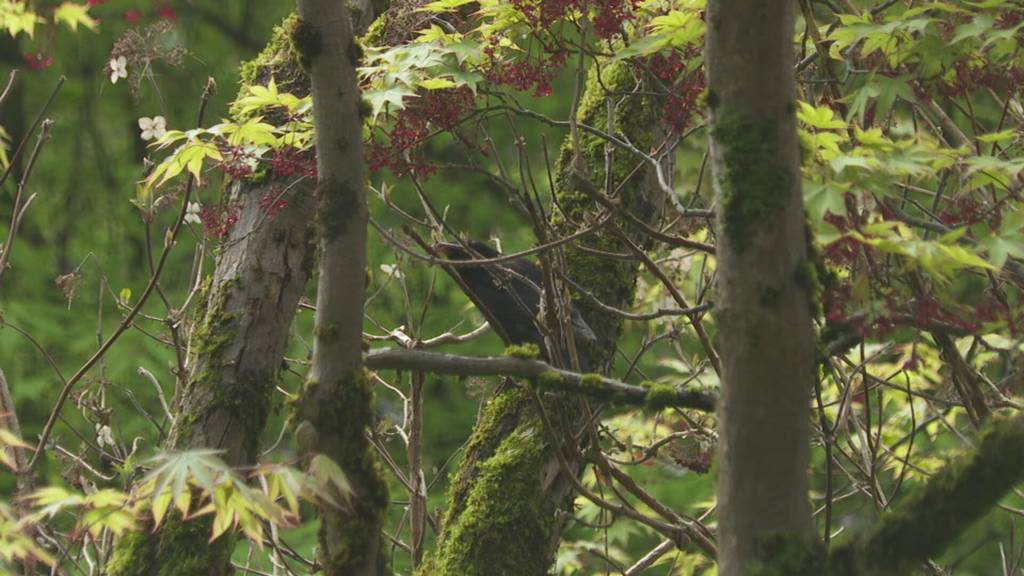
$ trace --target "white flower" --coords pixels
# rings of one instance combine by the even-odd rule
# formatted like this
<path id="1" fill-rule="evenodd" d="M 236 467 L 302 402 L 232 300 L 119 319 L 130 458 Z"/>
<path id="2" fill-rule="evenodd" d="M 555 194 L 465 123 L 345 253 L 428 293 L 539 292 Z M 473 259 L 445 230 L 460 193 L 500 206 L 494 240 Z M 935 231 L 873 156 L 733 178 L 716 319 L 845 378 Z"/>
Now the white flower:
<path id="1" fill-rule="evenodd" d="M 111 59 L 109 63 L 110 75 L 110 79 L 112 83 L 116 84 L 119 78 L 127 78 L 127 72 L 126 68 L 127 62 L 125 56 L 119 56 L 119 57 Z"/>
<path id="2" fill-rule="evenodd" d="M 156 116 L 152 118 L 144 117 L 139 118 L 138 125 L 141 131 L 141 137 L 143 140 L 158 139 L 164 136 L 166 132 L 166 122 L 164 117 L 160 116 Z"/>
<path id="3" fill-rule="evenodd" d="M 403 274 L 399 269 L 397 265 L 385 264 L 381 264 L 380 269 L 386 274 L 391 277 L 399 278 L 399 279 L 403 278 Z"/>
<path id="4" fill-rule="evenodd" d="M 95 426 L 96 430 L 96 443 L 101 449 L 104 445 L 113 447 L 115 444 L 112 434 L 111 428 L 107 425 L 102 425 L 97 422 Z"/>
<path id="5" fill-rule="evenodd" d="M 185 216 L 184 221 L 188 223 L 201 224 L 200 211 L 200 204 L 197 202 L 190 202 L 188 205 Z"/>

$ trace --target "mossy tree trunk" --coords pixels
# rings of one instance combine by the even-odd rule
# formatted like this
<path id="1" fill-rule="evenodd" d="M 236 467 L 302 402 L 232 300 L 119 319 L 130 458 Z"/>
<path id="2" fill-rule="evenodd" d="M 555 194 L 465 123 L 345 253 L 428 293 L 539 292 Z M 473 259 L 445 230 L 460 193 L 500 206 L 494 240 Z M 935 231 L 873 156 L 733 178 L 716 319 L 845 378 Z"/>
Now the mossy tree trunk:
<path id="1" fill-rule="evenodd" d="M 722 367 L 718 433 L 718 463 L 719 575 L 732 576 L 760 573 L 813 573 L 802 571 L 777 571 L 781 562 L 791 566 L 811 566 L 781 551 L 811 550 L 812 528 L 808 497 L 809 399 L 813 384 L 815 346 L 810 303 L 815 275 L 808 259 L 795 114 L 796 106 L 792 37 L 794 31 L 793 4 L 750 0 L 720 0 L 709 3 L 706 59 L 709 81 L 709 105 L 712 115 L 712 168 L 718 213 L 716 314 Z"/>
<path id="2" fill-rule="evenodd" d="M 974 450 L 952 462 L 885 511 L 873 526 L 831 550 L 827 572 L 831 576 L 899 576 L 912 573 L 929 559 L 941 556 L 952 543 L 988 512 L 1017 485 L 1024 480 L 1024 459 L 1015 456 L 1024 453 L 1024 415 L 1018 413 L 1012 417 L 990 418 L 986 428 L 978 437 Z"/>
<path id="3" fill-rule="evenodd" d="M 420 575 L 467 576 L 539 576 L 548 574 L 568 514 L 559 513 L 570 506 L 574 495 L 573 482 L 563 472 L 532 396 L 524 387 L 508 384 L 499 389 L 482 412 L 449 490 L 448 507 L 436 550 L 420 570 Z M 598 137 L 580 130 L 577 148 L 570 137 L 565 143 L 557 168 L 559 177 L 555 191 L 563 216 L 552 222 L 555 232 L 569 234 L 601 207 L 581 187 L 582 179 L 609 195 L 617 196 L 621 206 L 650 221 L 657 220 L 660 190 L 655 184 L 653 170 L 641 160 L 622 150 L 612 150 L 611 174 L 606 174 L 608 144 Z M 592 69 L 577 115 L 579 122 L 625 137 L 640 149 L 650 149 L 659 134 L 658 108 L 653 97 L 630 94 L 643 91 L 644 79 L 625 63 L 604 62 Z M 603 303 L 626 309 L 633 300 L 638 269 L 633 263 L 606 259 L 572 247 L 564 252 L 565 272 L 569 278 L 589 288 Z M 581 364 L 597 372 L 610 361 L 622 327 L 622 320 L 579 300 L 574 303 L 597 336 L 597 345 L 581 352 Z M 608 252 L 628 252 L 618 237 L 608 230 L 588 236 L 584 245 Z M 575 475 L 582 469 L 581 452 L 571 444 L 574 430 L 556 431 Z M 554 420 L 573 421 L 581 409 L 578 400 L 550 401 L 546 407 L 565 416 Z M 614 109 L 612 125 L 608 126 L 608 102 Z"/>
<path id="4" fill-rule="evenodd" d="M 329 576 L 374 576 L 387 573 L 381 541 L 381 530 L 387 499 L 387 487 L 365 434 L 373 419 L 371 383 L 362 366 L 362 333 L 364 294 L 366 283 L 366 239 L 368 215 L 363 170 L 361 99 L 356 76 L 359 54 L 347 5 L 336 0 L 298 0 L 300 19 L 295 35 L 296 45 L 308 67 L 311 78 L 319 176 L 317 217 L 320 260 L 317 293 L 316 328 L 312 364 L 302 397 L 296 434 L 301 448 L 306 455 L 321 454 L 333 459 L 347 475 L 352 489 L 349 505 L 338 508 L 322 507 L 319 537 L 322 572 Z"/>
<path id="5" fill-rule="evenodd" d="M 237 181 L 230 186 L 225 203 L 238 208 L 239 219 L 222 242 L 213 274 L 202 290 L 189 342 L 188 375 L 184 390 L 177 390 L 175 406 L 176 419 L 166 448 L 172 450 L 211 448 L 223 450 L 222 458 L 231 466 L 252 465 L 259 457 L 259 439 L 264 430 L 289 331 L 302 291 L 310 276 L 313 250 L 314 184 L 307 179 L 299 181 L 268 176 L 258 181 Z M 182 575 L 232 573 L 229 561 L 235 538 L 227 535 L 209 545 L 210 522 L 197 521 L 184 522 L 172 515 L 158 533 L 130 533 L 118 542 L 110 568 L 110 575 Z M 302 96 L 308 93 L 308 82 L 289 43 L 292 21 L 287 21 L 276 30 L 264 53 L 242 67 L 243 84 L 264 84 L 274 77 L 280 89 Z M 268 195 L 288 202 L 272 217 L 264 207 Z"/>

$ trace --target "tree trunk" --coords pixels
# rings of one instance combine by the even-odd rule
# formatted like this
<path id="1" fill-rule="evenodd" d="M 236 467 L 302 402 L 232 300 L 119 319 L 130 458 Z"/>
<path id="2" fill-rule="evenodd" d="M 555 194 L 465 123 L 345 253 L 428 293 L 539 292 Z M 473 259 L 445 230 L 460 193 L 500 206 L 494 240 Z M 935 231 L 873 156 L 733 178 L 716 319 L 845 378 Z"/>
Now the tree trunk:
<path id="1" fill-rule="evenodd" d="M 296 435 L 301 448 L 308 456 L 318 452 L 334 460 L 347 475 L 353 490 L 350 504 L 337 510 L 324 505 L 319 536 L 323 574 L 334 576 L 372 576 L 386 572 L 380 532 L 387 500 L 387 489 L 371 447 L 365 435 L 373 420 L 371 383 L 362 366 L 362 334 L 363 304 L 366 279 L 366 240 L 367 214 L 361 134 L 360 97 L 356 75 L 359 54 L 347 5 L 335 0 L 299 0 L 300 19 L 295 36 L 296 46 L 310 70 L 316 130 L 319 205 L 317 212 L 320 254 L 315 337 L 312 365 L 302 398 Z"/>
<path id="2" fill-rule="evenodd" d="M 531 394 L 524 387 L 506 384 L 491 398 L 475 427 L 463 461 L 449 489 L 447 512 L 435 554 L 426 562 L 419 574 L 450 576 L 540 576 L 548 574 L 568 514 L 560 513 L 571 504 L 574 494 L 572 480 L 563 473 Z M 559 219 L 553 222 L 556 231 L 568 234 L 600 206 L 583 189 L 583 184 L 601 189 L 607 181 L 619 194 L 622 206 L 653 222 L 658 216 L 653 170 L 639 159 L 622 150 L 612 151 L 612 174 L 606 175 L 606 143 L 599 137 L 580 131 L 578 160 L 569 137 L 557 167 L 559 178 L 555 188 L 561 210 L 576 222 Z M 578 121 L 625 137 L 643 151 L 651 148 L 659 132 L 658 108 L 652 96 L 628 95 L 642 90 L 643 82 L 626 63 L 602 62 L 600 82 L 593 68 L 577 114 Z M 638 269 L 634 263 L 607 259 L 569 247 L 564 254 L 566 276 L 591 290 L 603 303 L 626 309 L 633 300 Z M 622 318 L 604 312 L 581 300 L 574 303 L 597 336 L 597 343 L 591 350 L 581 350 L 581 364 L 599 372 L 610 360 L 622 328 Z M 611 231 L 601 231 L 582 240 L 586 246 L 609 252 L 629 251 Z M 558 436 L 574 474 L 582 468 L 582 455 L 571 439 L 574 430 L 558 430 Z M 572 399 L 548 402 L 546 410 L 565 415 L 557 420 L 579 422 L 580 402 Z M 613 126 L 608 126 L 608 99 L 614 104 Z"/>
<path id="3" fill-rule="evenodd" d="M 239 219 L 224 240 L 213 275 L 203 289 L 189 343 L 187 384 L 176 395 L 176 418 L 167 447 L 173 450 L 212 448 L 224 450 L 223 459 L 231 466 L 251 465 L 258 460 L 260 437 L 264 429 L 290 327 L 301 295 L 311 271 L 313 249 L 311 225 L 315 207 L 312 182 L 270 178 L 256 184 L 241 180 L 232 185 L 226 203 L 239 208 Z M 210 522 L 201 520 L 183 522 L 172 514 L 158 533 L 130 532 L 118 541 L 108 572 L 112 575 L 158 575 L 231 574 L 229 560 L 235 539 L 227 535 L 209 545 Z M 274 77 L 281 91 L 303 96 L 308 93 L 308 80 L 289 49 L 293 20 L 287 20 L 276 32 L 263 53 L 242 67 L 244 84 L 264 84 Z M 272 217 L 260 203 L 266 195 L 280 196 L 285 188 L 290 191 L 280 198 L 289 202 Z"/>
<path id="4" fill-rule="evenodd" d="M 758 573 L 759 566 L 791 566 L 809 565 L 782 551 L 809 551 L 812 528 L 808 498 L 809 397 L 814 377 L 814 339 L 809 304 L 816 277 L 808 256 L 795 116 L 796 94 L 793 68 L 793 4 L 755 0 L 719 0 L 709 3 L 706 59 L 710 86 L 708 100 L 712 115 L 712 164 L 719 226 L 716 310 L 722 354 L 722 386 L 719 411 L 718 499 L 720 574 L 724 576 Z"/>

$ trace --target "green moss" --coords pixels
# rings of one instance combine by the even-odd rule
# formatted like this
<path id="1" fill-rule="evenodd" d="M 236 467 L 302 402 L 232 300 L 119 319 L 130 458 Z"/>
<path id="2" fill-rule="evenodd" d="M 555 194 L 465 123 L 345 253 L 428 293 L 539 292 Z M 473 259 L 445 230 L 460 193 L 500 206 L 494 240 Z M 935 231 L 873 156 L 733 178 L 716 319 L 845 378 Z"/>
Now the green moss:
<path id="1" fill-rule="evenodd" d="M 305 442 L 314 442 L 316 451 L 333 459 L 347 475 L 357 494 L 347 508 L 324 513 L 319 534 L 322 562 L 326 574 L 344 574 L 357 573 L 365 564 L 384 566 L 383 545 L 377 549 L 377 557 L 367 557 L 378 539 L 388 501 L 388 491 L 381 466 L 364 432 L 373 424 L 373 404 L 372 381 L 368 373 L 363 371 L 343 377 L 329 384 L 322 382 L 314 386 L 307 385 L 301 402 L 299 429 L 307 429 Z"/>
<path id="2" fill-rule="evenodd" d="M 645 384 L 648 389 L 645 399 L 645 408 L 651 411 L 659 411 L 675 405 L 678 399 L 678 393 L 674 385 L 668 384 L 650 382 Z"/>
<path id="3" fill-rule="evenodd" d="M 722 221 L 732 247 L 738 253 L 743 253 L 753 242 L 756 232 L 774 221 L 786 204 L 794 176 L 776 162 L 780 145 L 778 136 L 780 128 L 776 123 L 747 117 L 726 111 L 717 114 L 712 132 L 715 143 L 723 155 L 725 171 L 718 177 L 722 193 Z"/>
<path id="4" fill-rule="evenodd" d="M 359 39 L 363 45 L 373 47 L 380 46 L 383 41 L 383 37 L 387 30 L 390 15 L 386 11 L 378 17 L 374 19 L 367 29 L 366 33 Z"/>
<path id="5" fill-rule="evenodd" d="M 500 444 L 514 429 L 520 415 L 527 408 L 531 406 L 532 398 L 528 389 L 517 386 L 510 386 L 495 393 L 483 408 L 465 450 L 466 458 L 452 477 L 447 492 L 448 507 L 443 524 L 446 536 L 450 528 L 458 524 L 470 491 L 475 485 L 475 480 L 479 473 L 478 466 L 495 452 Z M 446 553 L 448 538 L 442 538 L 443 546 L 439 547 L 439 554 Z"/>
<path id="6" fill-rule="evenodd" d="M 240 65 L 240 82 L 242 89 L 240 95 L 244 95 L 246 86 L 265 85 L 273 78 L 281 92 L 288 92 L 302 97 L 309 94 L 309 81 L 299 62 L 299 54 L 295 48 L 293 41 L 294 31 L 301 20 L 293 13 L 274 28 L 270 41 L 266 45 L 263 51 L 253 59 Z M 231 115 L 237 117 L 237 109 L 231 109 Z"/>
<path id="7" fill-rule="evenodd" d="M 237 277 L 224 281 L 216 287 L 209 287 L 203 299 L 206 308 L 196 308 L 204 311 L 200 322 L 194 326 L 191 338 L 190 347 L 200 355 L 218 356 L 223 347 L 233 339 L 235 318 L 233 314 L 226 311 L 227 304 L 238 281 Z"/>
<path id="8" fill-rule="evenodd" d="M 359 215 L 361 191 L 346 180 L 339 180 L 328 177 L 320 181 L 319 190 L 320 207 L 317 212 L 317 220 L 319 231 L 323 239 L 330 242 L 347 232 L 348 225 Z M 345 143 L 338 143 L 339 147 L 344 147 Z"/>
<path id="9" fill-rule="evenodd" d="M 270 400 L 266 390 L 273 386 L 276 374 L 257 373 L 230 367 L 232 373 L 227 378 L 223 361 L 224 352 L 236 342 L 239 325 L 237 315 L 228 311 L 229 302 L 234 298 L 238 279 L 234 277 L 207 291 L 205 312 L 195 326 L 190 340 L 191 354 L 195 361 L 193 373 L 186 386 L 187 410 L 182 411 L 183 416 L 175 425 L 172 445 L 179 447 L 196 445 L 192 436 L 204 433 L 203 421 L 209 415 L 219 411 L 229 411 L 233 416 L 234 424 L 244 427 L 237 433 L 245 439 L 244 454 L 255 457 L 260 434 L 269 414 Z"/>
<path id="10" fill-rule="evenodd" d="M 131 531 L 116 540 L 112 557 L 107 566 L 108 576 L 149 576 L 152 565 L 152 551 L 154 540 L 148 531 Z"/>
<path id="11" fill-rule="evenodd" d="M 649 167 L 645 161 L 620 148 L 611 147 L 602 137 L 580 129 L 578 133 L 578 152 L 571 137 L 566 139 L 561 149 L 556 182 L 556 193 L 560 210 L 553 215 L 552 222 L 558 231 L 567 234 L 577 230 L 578 225 L 602 209 L 584 190 L 583 179 L 606 195 L 613 196 L 620 205 L 643 219 L 652 213 L 656 203 L 648 187 Z M 656 144 L 657 127 L 660 121 L 660 99 L 651 95 L 623 98 L 622 94 L 645 89 L 645 80 L 627 63 L 603 61 L 591 68 L 577 111 L 578 122 L 627 138 L 640 150 L 648 150 Z M 635 262 L 609 259 L 571 247 L 565 250 L 566 273 L 577 283 L 585 287 L 601 301 L 615 306 L 626 307 L 633 301 L 638 267 Z M 610 356 L 621 329 L 621 318 L 605 313 L 577 295 L 575 304 L 600 341 L 596 349 L 582 351 L 587 366 L 602 366 Z M 606 252 L 623 253 L 629 250 L 614 233 L 602 231 L 580 240 L 587 247 Z M 649 246 L 649 237 L 638 233 L 634 239 L 643 247 Z M 609 126 L 608 101 L 616 103 Z M 574 162 L 577 152 L 582 163 Z"/>
<path id="12" fill-rule="evenodd" d="M 504 351 L 504 355 L 506 356 L 524 359 L 536 359 L 540 357 L 540 350 L 537 344 L 533 343 L 527 343 L 525 344 L 508 346 Z"/>
<path id="13" fill-rule="evenodd" d="M 196 292 L 195 299 L 192 310 L 196 311 L 195 314 L 203 314 L 205 311 L 207 306 L 209 294 L 212 286 L 213 279 L 212 275 L 208 275 L 200 281 L 199 287 Z"/>
<path id="14" fill-rule="evenodd" d="M 311 64 L 322 52 L 323 48 L 323 39 L 320 32 L 317 27 L 305 21 L 300 18 L 296 18 L 292 23 L 290 30 L 290 38 L 293 49 L 298 56 L 298 60 L 303 69 L 308 71 Z"/>
<path id="15" fill-rule="evenodd" d="M 461 576 L 518 576 L 524 574 L 544 574 L 549 566 L 546 552 L 553 518 L 544 512 L 537 496 L 542 493 L 540 469 L 545 459 L 542 424 L 535 418 L 527 418 L 501 444 L 493 456 L 480 464 L 479 473 L 466 500 L 465 508 L 447 532 L 448 543 L 443 552 L 430 560 L 430 574 L 457 574 Z"/>
<path id="16" fill-rule="evenodd" d="M 196 309 L 198 317 L 194 324 L 190 340 L 190 355 L 196 359 L 196 369 L 186 384 L 185 394 L 189 407 L 181 413 L 175 427 L 174 446 L 190 445 L 188 439 L 194 431 L 193 427 L 205 415 L 219 406 L 222 376 L 221 356 L 228 345 L 233 341 L 238 328 L 234 315 L 228 312 L 226 308 L 237 279 L 226 280 L 217 286 L 212 286 L 212 277 L 204 281 Z"/>
<path id="17" fill-rule="evenodd" d="M 234 547 L 236 538 L 227 533 L 210 544 L 209 540 L 212 529 L 212 519 L 208 516 L 183 521 L 179 513 L 171 513 L 157 532 L 142 531 L 127 533 L 117 540 L 113 556 L 108 566 L 108 576 L 189 576 L 200 574 L 215 576 L 225 576 L 234 572 L 230 564 L 230 554 Z"/>
<path id="18" fill-rule="evenodd" d="M 212 531 L 212 519 L 208 516 L 184 521 L 178 515 L 171 515 L 158 533 L 160 538 L 156 553 L 156 562 L 161 568 L 158 576 L 189 576 L 197 574 L 208 574 L 212 576 L 233 574 L 234 570 L 230 566 L 230 555 L 236 540 L 231 533 L 226 534 L 211 543 L 209 539 Z"/>
<path id="19" fill-rule="evenodd" d="M 614 402 L 622 400 L 619 393 L 615 390 L 607 385 L 600 374 L 592 373 L 582 374 L 580 382 L 580 388 L 583 394 L 588 398 L 596 401 L 607 402 Z"/>
<path id="20" fill-rule="evenodd" d="M 190 339 L 190 361 L 193 367 L 183 393 L 178 398 L 182 405 L 170 442 L 172 447 L 183 448 L 207 445 L 207 419 L 226 412 L 230 414 L 235 434 L 244 439 L 239 457 L 250 459 L 256 457 L 259 439 L 270 412 L 270 392 L 278 376 L 275 368 L 258 371 L 224 363 L 234 361 L 235 353 L 225 355 L 230 348 L 238 345 L 238 332 L 240 325 L 238 314 L 229 310 L 239 305 L 231 300 L 239 297 L 237 293 L 238 278 L 230 278 L 204 290 L 203 299 L 204 307 L 195 309 L 202 314 L 196 321 Z"/>
<path id="21" fill-rule="evenodd" d="M 349 44 L 346 53 L 348 59 L 351 66 L 357 69 L 362 66 L 365 54 L 361 44 L 357 39 L 353 39 Z"/>
<path id="22" fill-rule="evenodd" d="M 810 312 L 813 317 L 820 317 L 823 313 L 823 300 L 824 290 L 818 275 L 818 268 L 815 263 L 807 259 L 805 259 L 797 265 L 795 276 L 795 281 L 799 287 L 803 290 L 808 300 Z"/>
<path id="23" fill-rule="evenodd" d="M 537 386 L 542 389 L 547 389 L 556 390 L 562 388 L 564 384 L 564 380 L 561 374 L 555 371 L 545 371 L 539 375 L 539 376 L 536 380 Z"/>
<path id="24" fill-rule="evenodd" d="M 336 324 L 332 323 L 325 326 L 321 325 L 314 326 L 314 334 L 322 340 L 323 342 L 328 343 L 335 341 L 338 337 L 340 333 L 339 327 Z"/>

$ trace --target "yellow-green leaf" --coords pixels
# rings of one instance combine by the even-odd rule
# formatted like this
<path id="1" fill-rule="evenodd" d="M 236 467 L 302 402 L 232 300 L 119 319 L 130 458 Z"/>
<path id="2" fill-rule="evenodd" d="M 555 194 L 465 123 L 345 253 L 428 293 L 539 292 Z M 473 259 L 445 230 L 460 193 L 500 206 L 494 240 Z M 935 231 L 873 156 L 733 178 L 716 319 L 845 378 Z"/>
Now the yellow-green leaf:
<path id="1" fill-rule="evenodd" d="M 90 30 L 96 31 L 97 21 L 90 16 L 88 12 L 90 6 L 67 1 L 61 4 L 54 12 L 53 18 L 55 22 L 62 23 L 66 25 L 75 32 L 80 25 Z"/>

